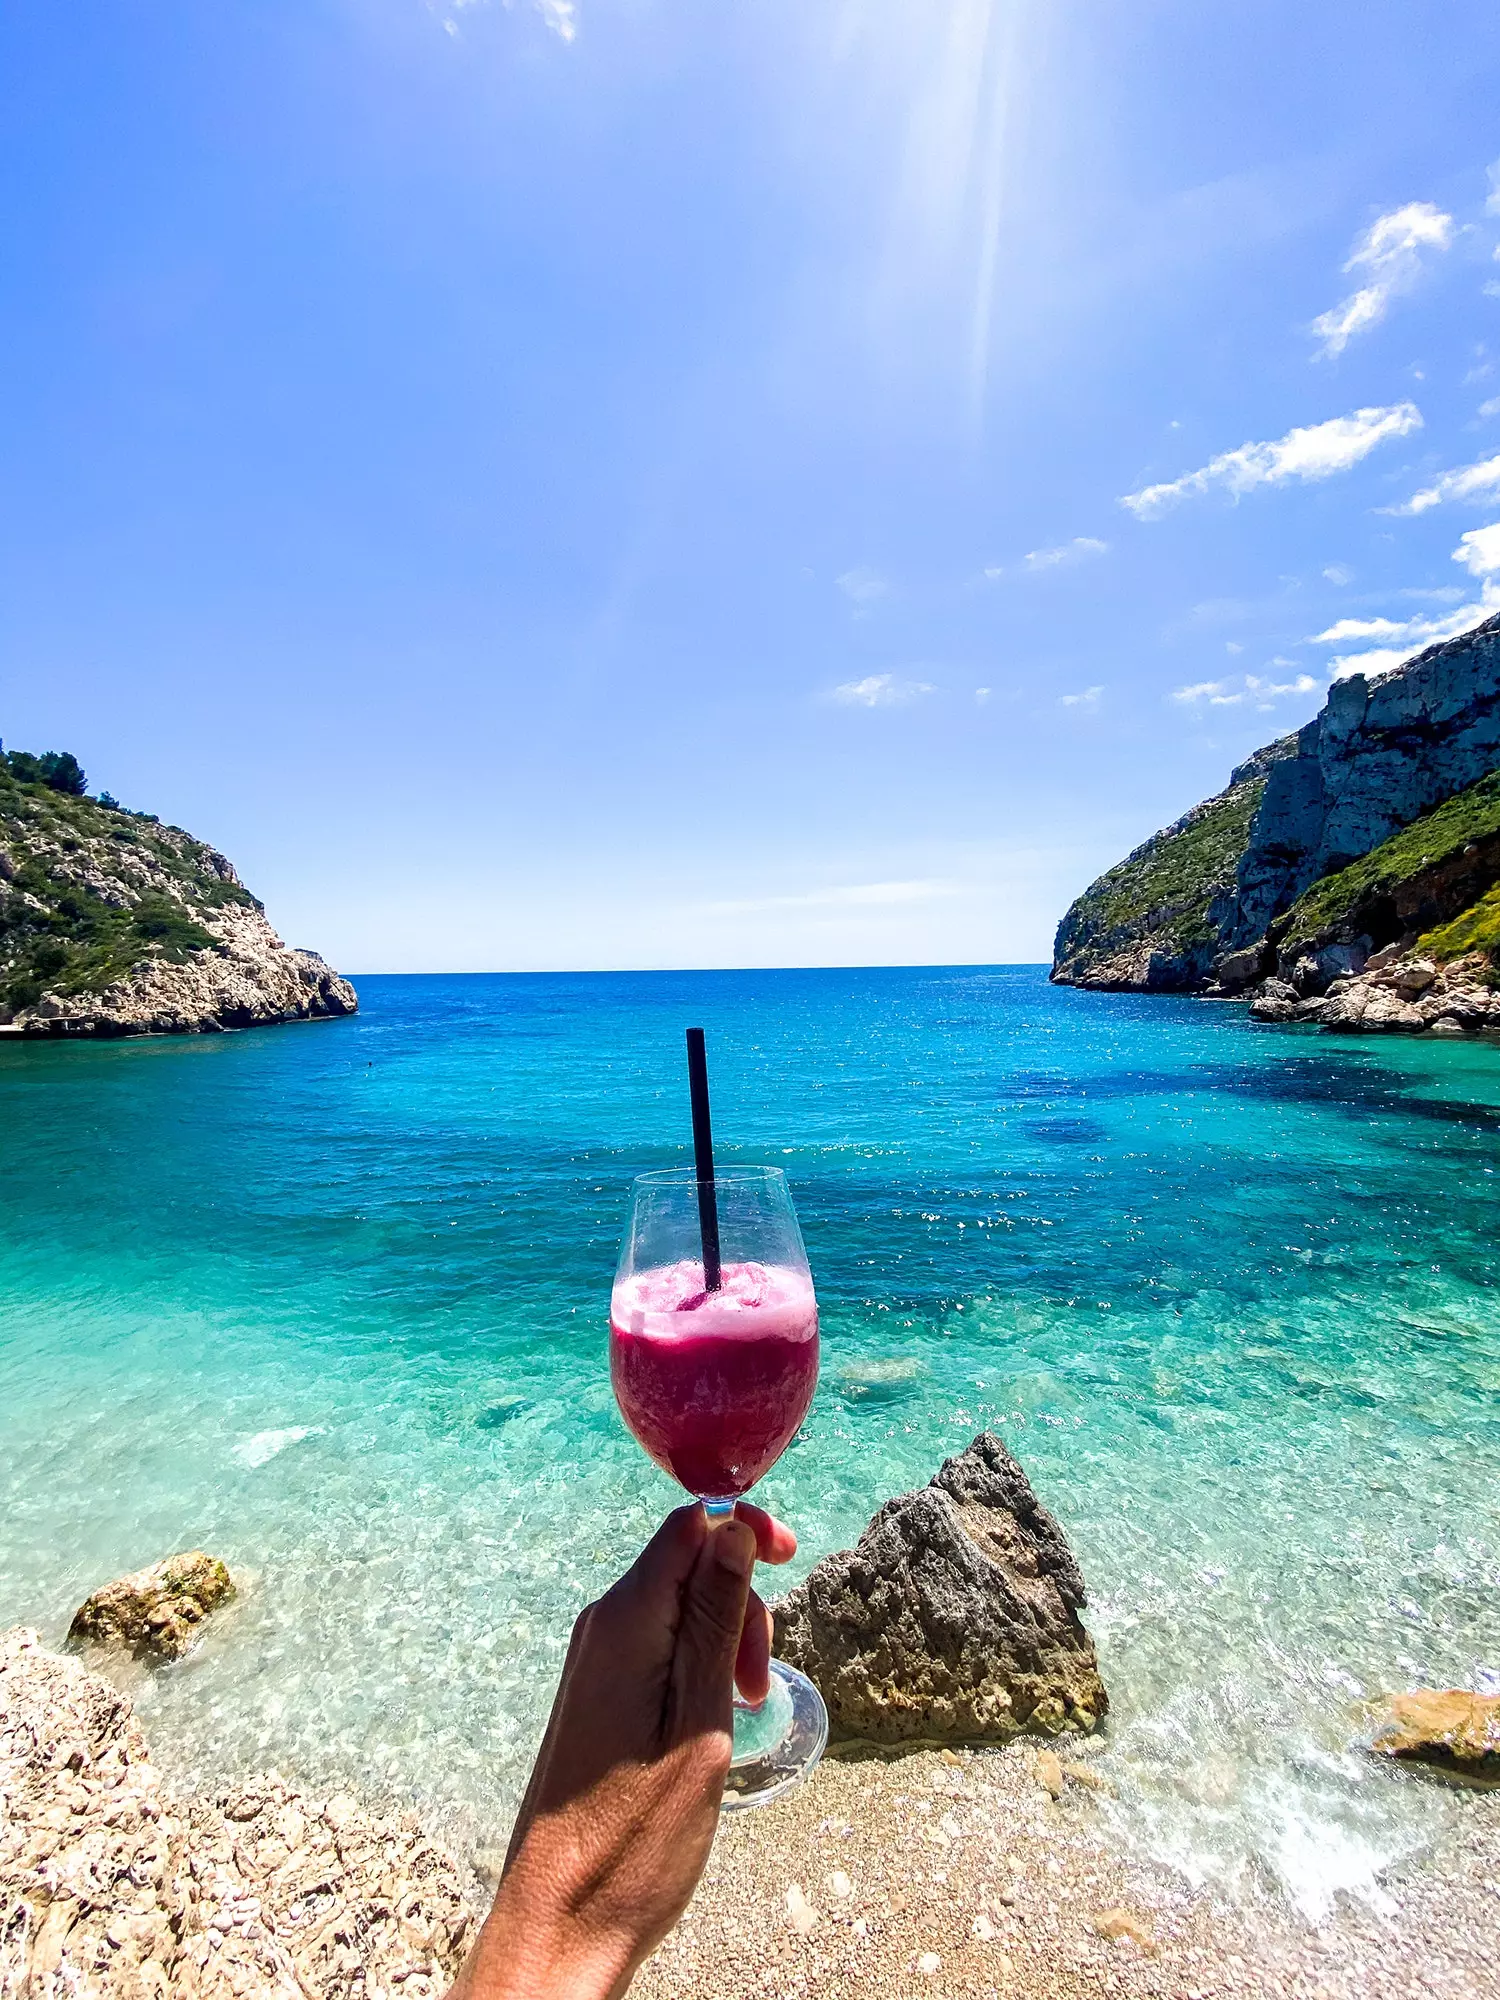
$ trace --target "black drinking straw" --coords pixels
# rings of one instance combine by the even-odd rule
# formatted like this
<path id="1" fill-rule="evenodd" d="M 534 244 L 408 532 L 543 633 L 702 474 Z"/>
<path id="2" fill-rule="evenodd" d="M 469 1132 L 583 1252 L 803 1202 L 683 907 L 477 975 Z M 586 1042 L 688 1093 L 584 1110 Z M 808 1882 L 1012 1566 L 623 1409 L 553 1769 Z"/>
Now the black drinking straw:
<path id="1" fill-rule="evenodd" d="M 687 1028 L 686 1035 L 699 1215 L 705 1286 L 707 1293 L 721 1288 L 721 1260 L 704 1033 L 701 1028 Z"/>

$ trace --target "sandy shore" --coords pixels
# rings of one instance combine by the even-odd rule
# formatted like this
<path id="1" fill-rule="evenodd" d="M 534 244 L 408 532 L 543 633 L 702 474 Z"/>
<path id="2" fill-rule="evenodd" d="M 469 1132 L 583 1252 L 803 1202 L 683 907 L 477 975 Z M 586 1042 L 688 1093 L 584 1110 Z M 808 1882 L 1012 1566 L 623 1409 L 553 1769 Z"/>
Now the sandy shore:
<path id="1" fill-rule="evenodd" d="M 637 1979 L 638 2000 L 806 2000 L 857 1992 L 888 2000 L 925 1996 L 1138 1995 L 1200 2000 L 1219 1995 L 1295 1996 L 1295 2000 L 1369 2000 L 1418 1995 L 1493 2000 L 1500 1994 L 1500 1795 L 1474 1795 L 1453 1844 L 1389 1882 L 1386 1915 L 1350 1905 L 1316 1931 L 1278 1904 L 1232 1905 L 1189 1889 L 1177 1875 L 1124 1859 L 1102 1821 L 1097 1777 L 1086 1754 L 1063 1750 L 1064 1781 L 1057 1798 L 1041 1780 L 1059 1771 L 1019 1743 L 1001 1751 L 920 1751 L 895 1760 L 829 1758 L 804 1789 L 772 1808 L 726 1821 L 701 1888 L 683 1922 Z"/>

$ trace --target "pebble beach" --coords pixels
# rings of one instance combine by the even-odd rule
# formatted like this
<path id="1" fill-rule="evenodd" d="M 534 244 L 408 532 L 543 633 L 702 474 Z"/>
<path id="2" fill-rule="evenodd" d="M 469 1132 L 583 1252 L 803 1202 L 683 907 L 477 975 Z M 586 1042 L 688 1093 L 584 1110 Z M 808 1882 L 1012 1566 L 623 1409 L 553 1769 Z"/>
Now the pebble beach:
<path id="1" fill-rule="evenodd" d="M 682 1923 L 636 1980 L 638 2000 L 812 2000 L 855 1992 L 880 2000 L 1118 1995 L 1160 2000 L 1253 1996 L 1274 2000 L 1490 2000 L 1500 1987 L 1500 1795 L 1474 1795 L 1443 1849 L 1383 1882 L 1379 1903 L 1342 1901 L 1324 1925 L 1305 1924 L 1271 1893 L 1230 1902 L 1123 1852 L 1101 1812 L 1108 1786 L 1088 1745 L 1047 1752 L 1019 1743 L 993 1751 L 918 1750 L 896 1758 L 830 1756 L 805 1786 L 770 1810 L 732 1815 L 723 1826 L 702 1886 Z M 1395 1784 L 1431 1782 L 1393 1773 Z"/>

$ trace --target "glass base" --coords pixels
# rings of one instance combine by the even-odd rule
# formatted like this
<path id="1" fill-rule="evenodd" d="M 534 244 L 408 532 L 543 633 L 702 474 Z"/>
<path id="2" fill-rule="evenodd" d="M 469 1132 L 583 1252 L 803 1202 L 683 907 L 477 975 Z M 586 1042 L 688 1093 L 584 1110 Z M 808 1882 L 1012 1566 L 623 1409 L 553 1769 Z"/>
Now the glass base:
<path id="1" fill-rule="evenodd" d="M 770 1661 L 770 1691 L 765 1701 L 755 1708 L 735 1696 L 733 1758 L 722 1801 L 723 1812 L 769 1804 L 801 1782 L 818 1764 L 828 1740 L 828 1715 L 820 1693 L 802 1673 L 780 1661 Z"/>

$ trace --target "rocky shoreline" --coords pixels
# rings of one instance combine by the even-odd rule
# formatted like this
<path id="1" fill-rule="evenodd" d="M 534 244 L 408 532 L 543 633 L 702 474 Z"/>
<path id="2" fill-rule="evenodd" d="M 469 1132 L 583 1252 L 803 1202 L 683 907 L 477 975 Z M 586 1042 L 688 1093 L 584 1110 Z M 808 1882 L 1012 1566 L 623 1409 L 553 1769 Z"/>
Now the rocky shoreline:
<path id="1" fill-rule="evenodd" d="M 0 1992 L 24 2000 L 95 1994 L 102 2000 L 230 2000 L 230 1996 L 364 2000 L 397 1993 L 419 2000 L 443 1993 L 466 1952 L 473 1911 L 461 1869 L 412 1815 L 371 1809 L 347 1794 L 311 1795 L 273 1772 L 207 1798 L 178 1798 L 160 1778 L 125 1695 L 75 1659 L 47 1652 L 33 1631 L 0 1634 Z"/>
<path id="2" fill-rule="evenodd" d="M 1382 1908 L 1344 1902 L 1330 1923 L 1312 1928 L 1269 1892 L 1230 1901 L 1133 1852 L 1111 1780 L 1105 1694 L 1091 1640 L 1078 1620 L 1084 1584 L 1061 1532 L 998 1437 L 984 1433 L 921 1488 L 884 1504 L 855 1548 L 825 1558 L 779 1608 L 779 1635 L 828 1693 L 840 1738 L 809 1782 L 772 1809 L 726 1820 L 694 1903 L 636 1982 L 641 2000 L 832 2000 L 854 1989 L 880 2000 L 927 1994 L 1056 1998 L 1087 1993 L 1185 2000 L 1250 1995 L 1272 2000 L 1479 2000 L 1500 1982 L 1500 1698 L 1455 1691 L 1404 1694 L 1364 1724 L 1368 1751 L 1496 1787 L 1467 1793 L 1462 1822 L 1437 1854 L 1388 1874 Z M 0 1994 L 27 2000 L 148 1995 L 150 2000 L 420 2000 L 446 1991 L 484 1914 L 505 1836 L 491 1828 L 457 1846 L 411 1812 L 264 1772 L 203 1796 L 179 1796 L 156 1768 L 119 1680 L 183 1658 L 235 1585 L 224 1564 L 193 1550 L 103 1587 L 75 1613 L 68 1640 L 88 1657 L 48 1652 L 34 1631 L 0 1633 Z M 1390 1783 L 1433 1783 L 1394 1769 Z"/>
<path id="3" fill-rule="evenodd" d="M 1443 965 L 1393 946 L 1372 955 L 1360 971 L 1337 974 L 1322 991 L 1303 992 L 1291 981 L 1273 977 L 1260 982 L 1249 1005 L 1252 1017 L 1263 1022 L 1313 1024 L 1330 1032 L 1428 1034 L 1444 1037 L 1500 1033 L 1500 988 L 1488 982 L 1488 962 L 1465 958 Z"/>

